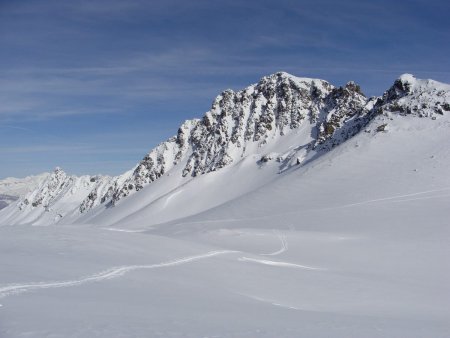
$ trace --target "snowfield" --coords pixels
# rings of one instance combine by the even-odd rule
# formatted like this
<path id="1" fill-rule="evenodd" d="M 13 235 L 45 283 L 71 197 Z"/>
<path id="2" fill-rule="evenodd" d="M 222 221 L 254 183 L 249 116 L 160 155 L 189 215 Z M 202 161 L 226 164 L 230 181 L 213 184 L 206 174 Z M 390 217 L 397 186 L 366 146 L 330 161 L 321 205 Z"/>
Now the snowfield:
<path id="1" fill-rule="evenodd" d="M 280 169 L 280 163 L 275 160 L 260 161 L 262 154 L 252 154 L 222 169 L 195 177 L 182 178 L 175 169 L 144 188 L 122 199 L 113 207 L 99 206 L 84 214 L 72 214 L 57 222 L 17 222 L 19 213 L 12 205 L 0 211 L 0 318 L 0 337 L 386 337 L 450 337 L 450 331 L 450 174 L 450 119 L 448 114 L 424 117 L 387 112 L 374 117 L 357 134 L 326 152 L 308 152 L 299 164 Z M 275 159 L 296 143 L 292 133 L 265 148 L 264 153 Z M 303 143 L 309 133 L 298 132 Z M 404 107 L 415 107 L 408 101 Z"/>

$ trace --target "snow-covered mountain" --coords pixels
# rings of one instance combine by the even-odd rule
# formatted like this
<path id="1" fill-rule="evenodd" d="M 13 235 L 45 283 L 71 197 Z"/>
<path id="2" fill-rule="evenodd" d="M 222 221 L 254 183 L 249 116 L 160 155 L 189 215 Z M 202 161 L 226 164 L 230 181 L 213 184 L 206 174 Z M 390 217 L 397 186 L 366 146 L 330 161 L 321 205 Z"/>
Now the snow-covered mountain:
<path id="1" fill-rule="evenodd" d="M 197 213 L 219 205 L 251 191 L 271 181 L 290 168 L 304 165 L 316 159 L 363 130 L 373 136 L 388 131 L 393 116 L 408 116 L 438 120 L 450 114 L 450 86 L 431 80 L 419 80 L 408 74 L 401 76 L 381 97 L 367 98 L 356 83 L 350 81 L 345 87 L 336 87 L 324 80 L 300 78 L 281 72 L 263 78 L 256 84 L 237 92 L 226 90 L 214 100 L 211 108 L 202 119 L 187 120 L 178 130 L 177 135 L 160 144 L 152 150 L 131 170 L 117 177 L 91 176 L 76 177 L 68 175 L 58 168 L 35 190 L 1 213 L 1 219 L 10 224 L 23 223 L 74 222 L 97 222 L 112 224 L 129 215 L 138 219 L 150 217 L 152 223 L 163 222 Z M 169 199 L 177 199 L 177 203 L 167 203 Z M 113 208 L 120 204 L 125 204 L 120 208 Z"/>
<path id="2" fill-rule="evenodd" d="M 74 175 L 67 175 L 61 168 L 57 167 L 52 173 L 41 176 L 41 179 L 36 182 L 38 186 L 21 198 L 10 208 L 6 208 L 4 215 L 6 220 L 10 220 L 12 216 L 18 223 L 26 223 L 38 221 L 49 224 L 57 222 L 62 218 L 68 214 L 77 213 L 81 203 L 92 190 L 101 190 L 101 187 L 110 183 L 111 179 L 109 176 L 94 175 L 96 176 L 85 175 L 78 177 Z"/>

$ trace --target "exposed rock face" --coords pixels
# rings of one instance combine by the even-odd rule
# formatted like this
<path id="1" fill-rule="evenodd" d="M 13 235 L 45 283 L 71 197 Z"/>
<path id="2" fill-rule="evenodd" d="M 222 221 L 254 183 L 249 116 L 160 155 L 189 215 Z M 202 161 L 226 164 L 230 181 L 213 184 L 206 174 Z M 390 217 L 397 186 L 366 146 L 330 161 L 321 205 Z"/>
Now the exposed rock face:
<path id="1" fill-rule="evenodd" d="M 141 189 L 165 175 L 174 167 L 181 168 L 177 172 L 180 177 L 193 177 L 215 171 L 235 163 L 245 156 L 254 154 L 258 150 L 277 142 L 282 138 L 304 128 L 311 133 L 309 143 L 300 145 L 291 153 L 281 155 L 274 153 L 260 157 L 257 161 L 260 165 L 276 158 L 281 170 L 292 165 L 302 164 L 309 152 L 322 153 L 338 145 L 364 129 L 370 121 L 378 115 L 396 114 L 435 118 L 450 111 L 450 86 L 430 80 L 417 80 L 411 75 L 403 75 L 379 98 L 366 98 L 357 84 L 350 82 L 343 87 L 335 87 L 324 80 L 300 78 L 281 72 L 263 78 L 256 84 L 237 92 L 226 90 L 213 101 L 211 109 L 200 119 L 188 120 L 180 126 L 176 135 L 154 148 L 130 171 L 117 177 L 85 176 L 79 178 L 65 174 L 62 170 L 56 169 L 39 188 L 30 194 L 18 204 L 20 209 L 40 207 L 49 208 L 54 201 L 68 194 L 78 194 L 82 201 L 78 206 L 79 212 L 83 213 L 101 204 L 112 206 L 123 198 Z M 388 125 L 384 125 L 379 131 L 386 131 Z"/>
<path id="2" fill-rule="evenodd" d="M 58 200 L 65 199 L 70 203 L 74 201 L 82 201 L 79 209 L 83 212 L 101 203 L 97 193 L 102 193 L 104 188 L 108 187 L 111 181 L 111 177 L 98 175 L 94 176 L 83 176 L 79 177 L 66 174 L 61 168 L 57 167 L 52 173 L 45 178 L 38 188 L 21 199 L 18 204 L 18 208 L 22 210 L 33 208 L 42 207 L 47 211 L 51 210 L 52 205 Z"/>
<path id="3" fill-rule="evenodd" d="M 67 187 L 69 186 L 73 179 L 73 178 L 68 176 L 61 168 L 57 167 L 52 174 L 47 177 L 47 178 L 35 191 L 28 195 L 26 197 L 19 205 L 19 208 L 22 209 L 29 205 L 36 207 L 41 205 L 46 209 L 54 199 L 59 195 L 64 192 Z"/>
<path id="4" fill-rule="evenodd" d="M 227 90 L 215 99 L 211 108 L 193 131 L 190 140 L 192 150 L 182 175 L 197 175 L 214 171 L 228 165 L 245 154 L 247 147 L 255 144 L 260 147 L 268 143 L 276 135 L 283 135 L 296 128 L 306 121 L 310 122 L 316 120 L 324 104 L 324 100 L 333 87 L 325 81 L 306 79 L 297 79 L 284 73 L 278 73 L 262 79 L 258 84 L 237 92 Z"/>
<path id="5" fill-rule="evenodd" d="M 102 196 L 102 200 L 109 200 L 112 204 L 134 191 L 138 191 L 148 184 L 156 180 L 181 161 L 187 152 L 191 144 L 190 140 L 192 132 L 200 122 L 200 120 L 187 120 L 179 129 L 177 135 L 160 144 L 146 155 L 131 173 L 127 173 L 121 177 L 115 178 L 106 194 Z"/>
<path id="6" fill-rule="evenodd" d="M 433 118 L 446 112 L 450 111 L 450 94 L 447 86 L 432 80 L 418 80 L 409 74 L 405 74 L 395 81 L 393 86 L 386 91 L 382 97 L 378 99 L 374 108 L 379 113 L 388 112 L 397 113 L 403 115 L 412 115 L 420 117 L 429 117 Z"/>
<path id="7" fill-rule="evenodd" d="M 325 120 L 319 126 L 319 133 L 317 141 L 318 145 L 322 145 L 330 147 L 336 146 L 361 130 L 370 120 L 369 114 L 370 110 L 366 108 L 367 103 L 367 99 L 360 89 L 360 87 L 353 82 L 349 82 L 346 86 L 333 89 L 326 99 L 327 114 Z"/>
<path id="8" fill-rule="evenodd" d="M 83 200 L 79 208 L 80 212 L 84 212 L 106 201 L 111 199 L 112 196 L 108 194 L 109 190 L 111 195 L 112 193 L 112 189 L 111 185 L 112 179 L 107 176 L 95 175 L 97 176 L 88 176 L 90 182 L 83 182 L 90 187 L 92 186 L 91 190 L 87 196 Z"/>

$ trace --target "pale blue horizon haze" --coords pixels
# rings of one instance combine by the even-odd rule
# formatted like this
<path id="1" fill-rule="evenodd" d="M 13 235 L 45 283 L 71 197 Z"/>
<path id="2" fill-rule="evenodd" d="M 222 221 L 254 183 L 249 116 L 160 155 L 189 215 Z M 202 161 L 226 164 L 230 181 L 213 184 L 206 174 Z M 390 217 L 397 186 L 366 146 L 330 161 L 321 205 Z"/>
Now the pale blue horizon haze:
<path id="1" fill-rule="evenodd" d="M 279 71 L 285 71 L 297 76 L 324 79 L 338 86 L 352 80 L 360 85 L 367 96 L 381 95 L 402 73 L 411 73 L 420 78 L 430 78 L 446 83 L 450 82 L 449 1 L 327 1 L 185 1 L 175 0 L 163 1 L 119 0 L 101 1 L 0 1 L 0 179 L 10 176 L 20 177 L 52 170 L 56 165 L 73 174 L 119 174 L 132 168 L 151 148 L 173 135 L 184 120 L 201 117 L 209 108 L 214 98 L 227 88 L 238 90 L 258 81 L 261 77 Z"/>

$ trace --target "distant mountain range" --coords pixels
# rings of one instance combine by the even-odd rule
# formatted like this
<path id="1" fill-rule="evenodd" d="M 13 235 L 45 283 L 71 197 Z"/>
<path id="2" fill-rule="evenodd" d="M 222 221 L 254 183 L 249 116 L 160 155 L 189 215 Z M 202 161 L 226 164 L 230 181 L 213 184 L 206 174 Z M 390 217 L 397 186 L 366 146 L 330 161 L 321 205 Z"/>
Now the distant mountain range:
<path id="1" fill-rule="evenodd" d="M 0 209 L 4 208 L 13 202 L 33 191 L 45 180 L 50 173 L 44 173 L 39 175 L 34 176 L 30 176 L 23 178 L 15 178 L 11 177 L 1 180 L 0 181 Z"/>

